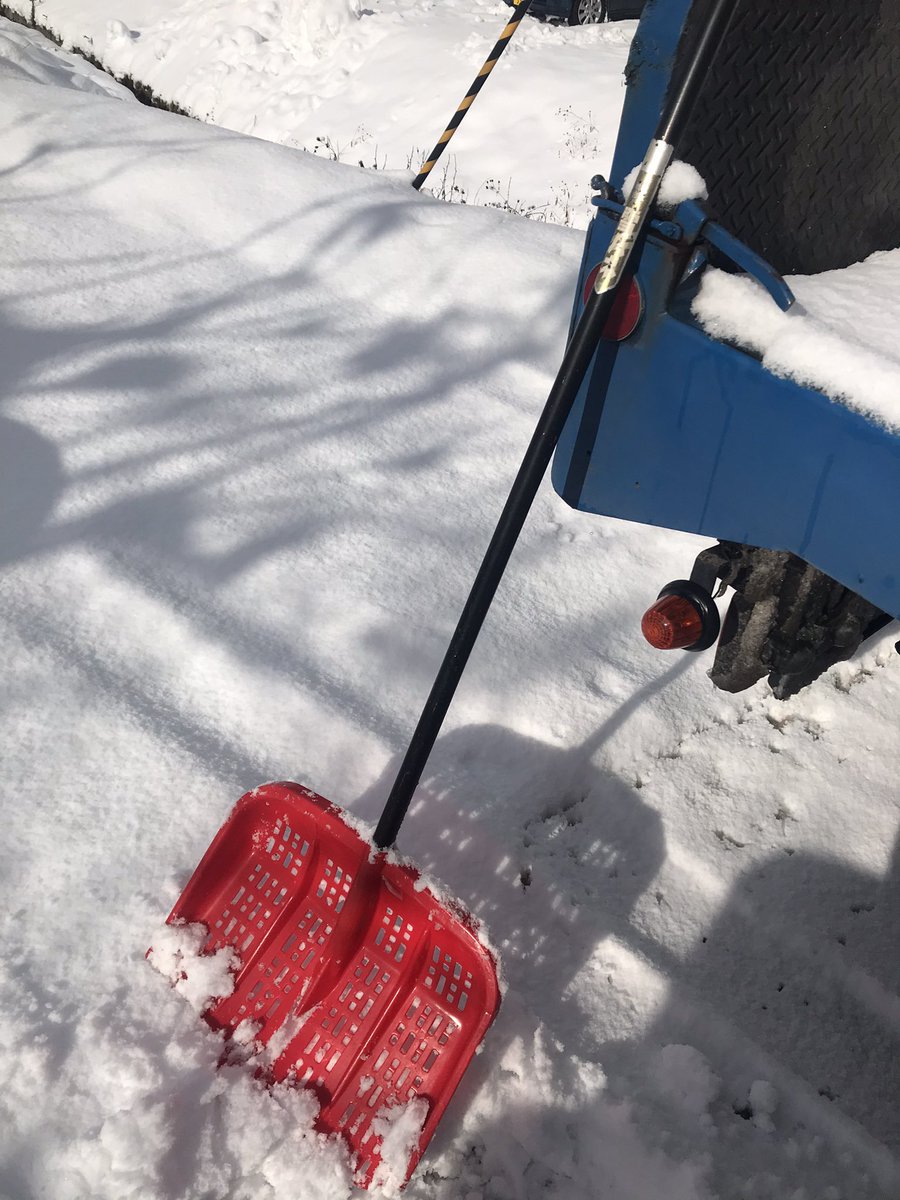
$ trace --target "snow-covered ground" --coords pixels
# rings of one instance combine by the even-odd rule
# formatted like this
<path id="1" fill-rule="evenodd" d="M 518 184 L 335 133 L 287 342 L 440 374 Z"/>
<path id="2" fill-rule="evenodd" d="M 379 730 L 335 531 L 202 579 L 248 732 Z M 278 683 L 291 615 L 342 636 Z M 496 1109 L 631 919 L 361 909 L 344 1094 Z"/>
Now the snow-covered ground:
<path id="1" fill-rule="evenodd" d="M 375 819 L 561 354 L 581 238 L 573 231 L 413 195 L 404 176 L 367 172 L 142 107 L 90 68 L 0 21 L 0 618 L 4 837 L 0 846 L 0 1188 L 3 1198 L 334 1200 L 352 1194 L 339 1149 L 311 1136 L 309 1098 L 299 1091 L 262 1092 L 239 1066 L 216 1072 L 217 1041 L 143 957 L 161 920 L 239 793 L 267 778 L 297 778 L 369 822 Z M 413 1200 L 882 1200 L 900 1195 L 900 995 L 895 631 L 784 704 L 762 686 L 733 698 L 709 686 L 702 656 L 660 657 L 641 642 L 636 619 L 663 580 L 681 575 L 701 542 L 571 511 L 544 485 L 401 836 L 399 845 L 485 921 L 509 985 L 502 1010 L 406 1194 Z"/>
<path id="2" fill-rule="evenodd" d="M 206 121 L 352 163 L 414 174 L 433 147 L 508 20 L 511 9 L 498 0 L 204 0 L 37 0 L 35 15 L 71 45 L 93 54 L 118 75 L 129 74 Z M 584 228 L 589 220 L 589 179 L 609 167 L 624 94 L 623 68 L 636 21 L 581 28 L 559 27 L 526 17 L 427 185 L 435 193 L 481 205 L 496 205 Z M 30 16 L 32 0 L 5 0 L 11 9 Z"/>

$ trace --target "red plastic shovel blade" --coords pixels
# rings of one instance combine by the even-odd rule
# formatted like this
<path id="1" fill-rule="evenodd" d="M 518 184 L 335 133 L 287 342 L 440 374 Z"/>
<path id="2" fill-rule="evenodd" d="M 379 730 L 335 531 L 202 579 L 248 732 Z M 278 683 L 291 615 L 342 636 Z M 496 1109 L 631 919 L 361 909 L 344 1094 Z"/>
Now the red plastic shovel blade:
<path id="1" fill-rule="evenodd" d="M 256 1040 L 270 1048 L 269 1079 L 312 1087 L 320 1101 L 319 1130 L 342 1133 L 355 1157 L 356 1182 L 367 1187 L 382 1160 L 379 1119 L 419 1098 L 427 1102 L 427 1115 L 405 1171 L 408 1179 L 500 1004 L 494 959 L 475 934 L 475 922 L 462 908 L 439 901 L 410 866 L 388 863 L 349 825 L 334 805 L 297 784 L 268 784 L 242 797 L 212 843 L 167 920 L 204 923 L 209 932 L 204 954 L 230 945 L 240 961 L 233 993 L 205 1012 L 208 1024 L 230 1036 L 243 1021 L 254 1023 Z"/>

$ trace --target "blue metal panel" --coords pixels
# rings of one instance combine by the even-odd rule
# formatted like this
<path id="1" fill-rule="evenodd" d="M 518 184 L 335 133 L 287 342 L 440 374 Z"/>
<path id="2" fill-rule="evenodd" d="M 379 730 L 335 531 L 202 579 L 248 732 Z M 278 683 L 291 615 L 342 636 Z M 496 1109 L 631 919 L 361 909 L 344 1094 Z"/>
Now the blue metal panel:
<path id="1" fill-rule="evenodd" d="M 552 471 L 553 485 L 571 505 L 583 510 L 773 549 L 792 551 L 896 617 L 900 609 L 900 437 L 813 390 L 772 375 L 754 357 L 708 337 L 690 318 L 690 286 L 677 286 L 691 249 L 656 233 L 646 236 L 637 275 L 646 297 L 645 317 L 637 333 L 624 344 L 601 344 L 560 441 Z M 668 81 L 671 59 L 690 0 L 654 0 L 648 5 L 631 58 L 629 91 L 613 168 L 616 186 L 642 157 L 654 128 Z M 611 217 L 600 210 L 588 233 L 576 299 L 578 312 L 585 275 L 603 257 L 613 226 Z"/>
<path id="2" fill-rule="evenodd" d="M 692 0 L 648 0 L 632 43 L 625 73 L 628 84 L 611 174 L 611 182 L 620 189 L 626 176 L 642 159 L 657 126 L 670 80 L 676 50 L 691 4 Z"/>
<path id="3" fill-rule="evenodd" d="M 577 507 L 589 511 L 768 548 L 792 551 L 894 615 L 900 615 L 900 521 L 900 439 L 819 393 L 771 375 L 753 357 L 713 342 L 694 327 L 666 314 L 650 326 L 651 335 L 638 347 L 624 346 L 612 357 L 612 372 L 598 436 L 592 444 Z M 554 484 L 562 493 L 583 408 L 569 425 L 554 464 Z"/>

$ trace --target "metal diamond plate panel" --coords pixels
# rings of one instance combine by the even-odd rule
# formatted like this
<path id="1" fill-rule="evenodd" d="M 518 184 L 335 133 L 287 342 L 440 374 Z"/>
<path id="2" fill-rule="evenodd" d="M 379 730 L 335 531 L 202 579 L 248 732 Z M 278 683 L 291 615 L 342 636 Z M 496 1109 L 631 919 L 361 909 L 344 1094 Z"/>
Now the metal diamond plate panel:
<path id="1" fill-rule="evenodd" d="M 708 183 L 712 208 L 724 225 L 784 273 L 813 273 L 854 263 L 876 250 L 900 246 L 900 0 L 802 0 L 743 0 L 678 151 L 678 157 L 695 164 Z M 707 5 L 693 3 L 679 50 L 679 59 L 695 36 Z"/>

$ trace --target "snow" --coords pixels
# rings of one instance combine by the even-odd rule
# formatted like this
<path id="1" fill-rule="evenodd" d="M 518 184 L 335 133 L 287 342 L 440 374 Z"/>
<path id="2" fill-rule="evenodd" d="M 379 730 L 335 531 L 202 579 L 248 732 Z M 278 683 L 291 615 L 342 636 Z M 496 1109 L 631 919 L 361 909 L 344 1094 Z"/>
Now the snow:
<path id="1" fill-rule="evenodd" d="M 708 192 L 705 182 L 695 167 L 688 163 L 676 159 L 667 168 L 659 191 L 659 203 L 664 207 L 674 207 L 685 200 L 692 199 L 702 200 L 707 198 Z"/>
<path id="2" fill-rule="evenodd" d="M 232 995 L 235 974 L 239 968 L 239 959 L 231 947 L 224 947 L 211 955 L 201 955 L 201 949 L 209 933 L 202 925 L 182 923 L 162 926 L 153 934 L 153 942 L 147 956 L 149 962 L 170 981 L 175 990 L 187 1000 L 196 1013 L 203 1013 L 215 999 Z"/>
<path id="3" fill-rule="evenodd" d="M 759 1128 L 765 1132 L 773 1132 L 775 1128 L 773 1117 L 777 1107 L 778 1098 L 777 1091 L 770 1083 L 764 1080 L 757 1080 L 750 1086 L 749 1097 L 749 1103 L 752 1110 L 754 1123 Z"/>
<path id="4" fill-rule="evenodd" d="M 673 160 L 666 169 L 657 196 L 657 203 L 664 209 L 673 208 L 684 201 L 690 199 L 702 200 L 707 198 L 708 192 L 705 182 L 697 169 L 690 164 L 679 160 Z M 626 177 L 623 186 L 623 193 L 628 198 L 636 181 L 642 165 L 637 164 Z"/>
<path id="5" fill-rule="evenodd" d="M 877 252 L 862 263 L 810 277 L 789 276 L 788 282 L 799 301 L 787 313 L 779 309 L 762 287 L 750 278 L 713 270 L 707 271 L 692 309 L 703 327 L 712 334 L 759 354 L 769 371 L 820 391 L 894 430 L 900 430 L 900 356 L 896 333 L 900 320 L 900 249 Z"/>
<path id="6" fill-rule="evenodd" d="M 40 0 L 37 15 L 69 45 L 88 51 L 119 76 L 130 74 L 202 120 L 356 165 L 362 163 L 412 178 L 436 143 L 508 21 L 510 9 L 498 0 L 262 0 Z M 598 171 L 609 171 L 624 94 L 623 72 L 636 21 L 570 28 L 525 18 L 424 189 L 471 204 L 499 207 L 585 228 L 591 216 L 589 180 Z M 6 0 L 12 9 L 28 16 L 32 0 Z"/>
<path id="7" fill-rule="evenodd" d="M 694 1047 L 687 1045 L 666 1045 L 660 1050 L 657 1061 L 657 1075 L 662 1093 L 667 1096 L 684 1112 L 695 1117 L 703 1124 L 712 1125 L 708 1110 L 721 1088 L 721 1081 L 711 1069 L 703 1054 Z"/>
<path id="8" fill-rule="evenodd" d="M 398 1194 L 405 1182 L 411 1157 L 417 1146 L 428 1115 L 428 1102 L 421 1098 L 417 1098 L 406 1105 L 397 1105 L 380 1109 L 372 1123 L 373 1133 L 381 1139 L 381 1161 L 373 1179 L 373 1186 L 389 1196 Z"/>
<path id="9" fill-rule="evenodd" d="M 315 1099 L 297 1088 L 264 1089 L 253 1077 L 251 1026 L 224 1067 L 221 1041 L 143 955 L 236 797 L 266 778 L 298 778 L 372 827 L 562 353 L 582 238 L 570 230 L 412 194 L 406 173 L 368 172 L 145 108 L 31 34 L 2 22 L 0 177 L 0 618 L 4 780 L 0 867 L 0 1193 L 57 1200 L 347 1200 L 355 1192 L 342 1148 L 314 1133 Z M 498 1017 L 405 1193 L 412 1200 L 644 1200 L 894 1199 L 899 1193 L 900 1013 L 896 630 L 883 634 L 789 702 L 777 703 L 762 685 L 733 697 L 710 687 L 704 656 L 660 657 L 640 640 L 637 619 L 664 580 L 681 576 L 704 541 L 570 511 L 544 483 L 400 837 L 399 851 L 478 916 L 501 956 L 508 989 Z M 45 19 L 148 28 L 155 1 L 41 5 Z M 879 260 L 870 323 L 888 311 L 893 284 Z M 569 32 L 534 25 L 535 44 L 562 45 Z"/>
<path id="10" fill-rule="evenodd" d="M 70 88 L 74 90 L 124 99 L 129 96 L 128 91 L 108 76 L 94 69 L 82 59 L 63 53 L 50 41 L 38 40 L 15 25 L 4 20 L 0 30 L 0 52 L 5 77 Z"/>

